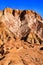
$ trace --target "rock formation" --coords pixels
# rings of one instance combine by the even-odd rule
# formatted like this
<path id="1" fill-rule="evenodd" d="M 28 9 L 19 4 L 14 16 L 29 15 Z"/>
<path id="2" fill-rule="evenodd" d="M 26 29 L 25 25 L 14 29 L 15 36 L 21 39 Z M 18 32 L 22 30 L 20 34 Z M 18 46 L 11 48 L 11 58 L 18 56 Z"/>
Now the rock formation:
<path id="1" fill-rule="evenodd" d="M 0 65 L 43 65 L 43 20 L 41 16 L 35 12 L 30 10 L 14 10 L 10 8 L 7 8 L 2 11 L 0 11 Z"/>

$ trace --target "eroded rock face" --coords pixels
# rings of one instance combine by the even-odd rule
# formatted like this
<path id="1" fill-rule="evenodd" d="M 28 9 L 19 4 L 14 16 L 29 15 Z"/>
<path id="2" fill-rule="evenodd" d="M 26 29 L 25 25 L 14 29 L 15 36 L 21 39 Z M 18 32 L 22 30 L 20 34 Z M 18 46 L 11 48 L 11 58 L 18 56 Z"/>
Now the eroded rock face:
<path id="1" fill-rule="evenodd" d="M 3 45 L 4 49 L 3 47 L 4 52 L 2 56 L 0 58 L 0 65 L 13 65 L 11 64 L 15 65 L 13 64 L 18 65 L 43 65 L 43 50 L 41 50 L 42 46 L 43 45 L 32 44 L 28 44 L 30 43 L 25 42 L 22 40 L 18 40 L 14 41 L 13 43 L 13 41 L 9 43 L 8 41 L 7 43 Z M 10 41 L 11 41 L 11 40 L 10 39 Z"/>
<path id="2" fill-rule="evenodd" d="M 30 30 L 36 34 L 42 41 L 43 39 L 43 21 L 41 17 L 42 16 L 40 16 L 36 13 L 34 11 L 26 10 L 21 11 L 19 10 L 12 10 L 11 8 L 7 8 L 4 10 L 4 14 L 2 18 L 2 19 L 5 23 L 7 27 L 15 36 L 16 37 L 21 38 L 27 36 L 28 33 L 29 35 L 30 31 Z"/>
<path id="3" fill-rule="evenodd" d="M 3 11 L 1 11 L 0 18 L 0 65 L 43 65 L 43 20 L 40 15 L 39 15 L 33 11 L 27 10 L 22 10 L 24 11 L 20 10 L 14 10 L 10 8 L 7 8 Z"/>

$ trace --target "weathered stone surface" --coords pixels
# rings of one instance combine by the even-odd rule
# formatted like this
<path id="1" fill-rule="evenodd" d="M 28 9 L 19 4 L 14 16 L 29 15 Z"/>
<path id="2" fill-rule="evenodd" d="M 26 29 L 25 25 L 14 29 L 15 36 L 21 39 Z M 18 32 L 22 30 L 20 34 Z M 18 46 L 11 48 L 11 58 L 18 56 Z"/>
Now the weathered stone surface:
<path id="1" fill-rule="evenodd" d="M 12 14 L 13 10 L 14 9 L 9 8 L 5 8 L 4 13 L 4 14 L 8 13 Z"/>
<path id="2" fill-rule="evenodd" d="M 4 48 L 4 52 L 3 57 L 0 61 L 0 64 L 3 65 L 10 65 L 8 64 L 13 65 L 11 64 L 15 65 L 13 64 L 17 65 L 19 64 L 20 65 L 43 65 L 43 50 L 40 50 L 40 49 L 42 46 L 41 45 L 31 44 L 28 43 L 23 41 L 24 40 L 20 41 L 22 40 L 17 40 L 13 43 L 11 41 L 11 44 L 9 42 L 5 44 L 7 46 L 4 46 L 3 50 Z M 13 47 L 12 45 L 13 44 Z M 5 52 L 5 50 L 6 50 L 6 51 Z"/>
<path id="3" fill-rule="evenodd" d="M 6 8 L 4 11 L 5 14 L 4 15 L 2 19 L 6 24 L 6 25 L 11 32 L 15 35 L 15 37 L 21 38 L 27 36 L 28 33 L 29 35 L 30 30 L 34 32 L 42 41 L 43 39 L 43 21 L 40 15 L 39 16 L 36 12 L 29 10 L 22 10 L 24 11 L 20 10 L 13 10 L 10 8 Z M 15 23 L 15 21 L 16 21 L 16 22 Z"/>
<path id="4" fill-rule="evenodd" d="M 1 10 L 0 17 L 0 65 L 43 65 L 43 20 L 40 15 L 39 16 L 36 12 L 29 10 L 22 10 L 24 11 L 20 10 L 14 10 L 10 8 L 6 8 L 3 12 Z"/>
<path id="5" fill-rule="evenodd" d="M 3 14 L 3 11 L 0 11 L 0 18 Z"/>

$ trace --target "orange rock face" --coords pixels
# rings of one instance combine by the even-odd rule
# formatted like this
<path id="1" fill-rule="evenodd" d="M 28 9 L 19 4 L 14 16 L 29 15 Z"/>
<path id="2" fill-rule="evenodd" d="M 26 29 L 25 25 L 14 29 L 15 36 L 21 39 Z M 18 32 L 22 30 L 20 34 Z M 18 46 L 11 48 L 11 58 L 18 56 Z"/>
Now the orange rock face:
<path id="1" fill-rule="evenodd" d="M 36 12 L 29 10 L 14 10 L 10 8 L 6 8 L 4 11 L 0 11 L 0 65 L 43 65 L 43 20 L 40 15 L 39 16 Z"/>

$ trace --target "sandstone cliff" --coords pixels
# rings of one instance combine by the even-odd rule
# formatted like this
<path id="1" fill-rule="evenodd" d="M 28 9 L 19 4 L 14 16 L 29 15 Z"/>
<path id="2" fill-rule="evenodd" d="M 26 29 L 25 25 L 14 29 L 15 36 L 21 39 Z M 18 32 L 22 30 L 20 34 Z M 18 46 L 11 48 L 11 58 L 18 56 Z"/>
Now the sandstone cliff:
<path id="1" fill-rule="evenodd" d="M 43 20 L 41 16 L 35 12 L 30 10 L 14 10 L 10 8 L 7 8 L 2 11 L 0 11 L 0 65 L 43 65 Z"/>

